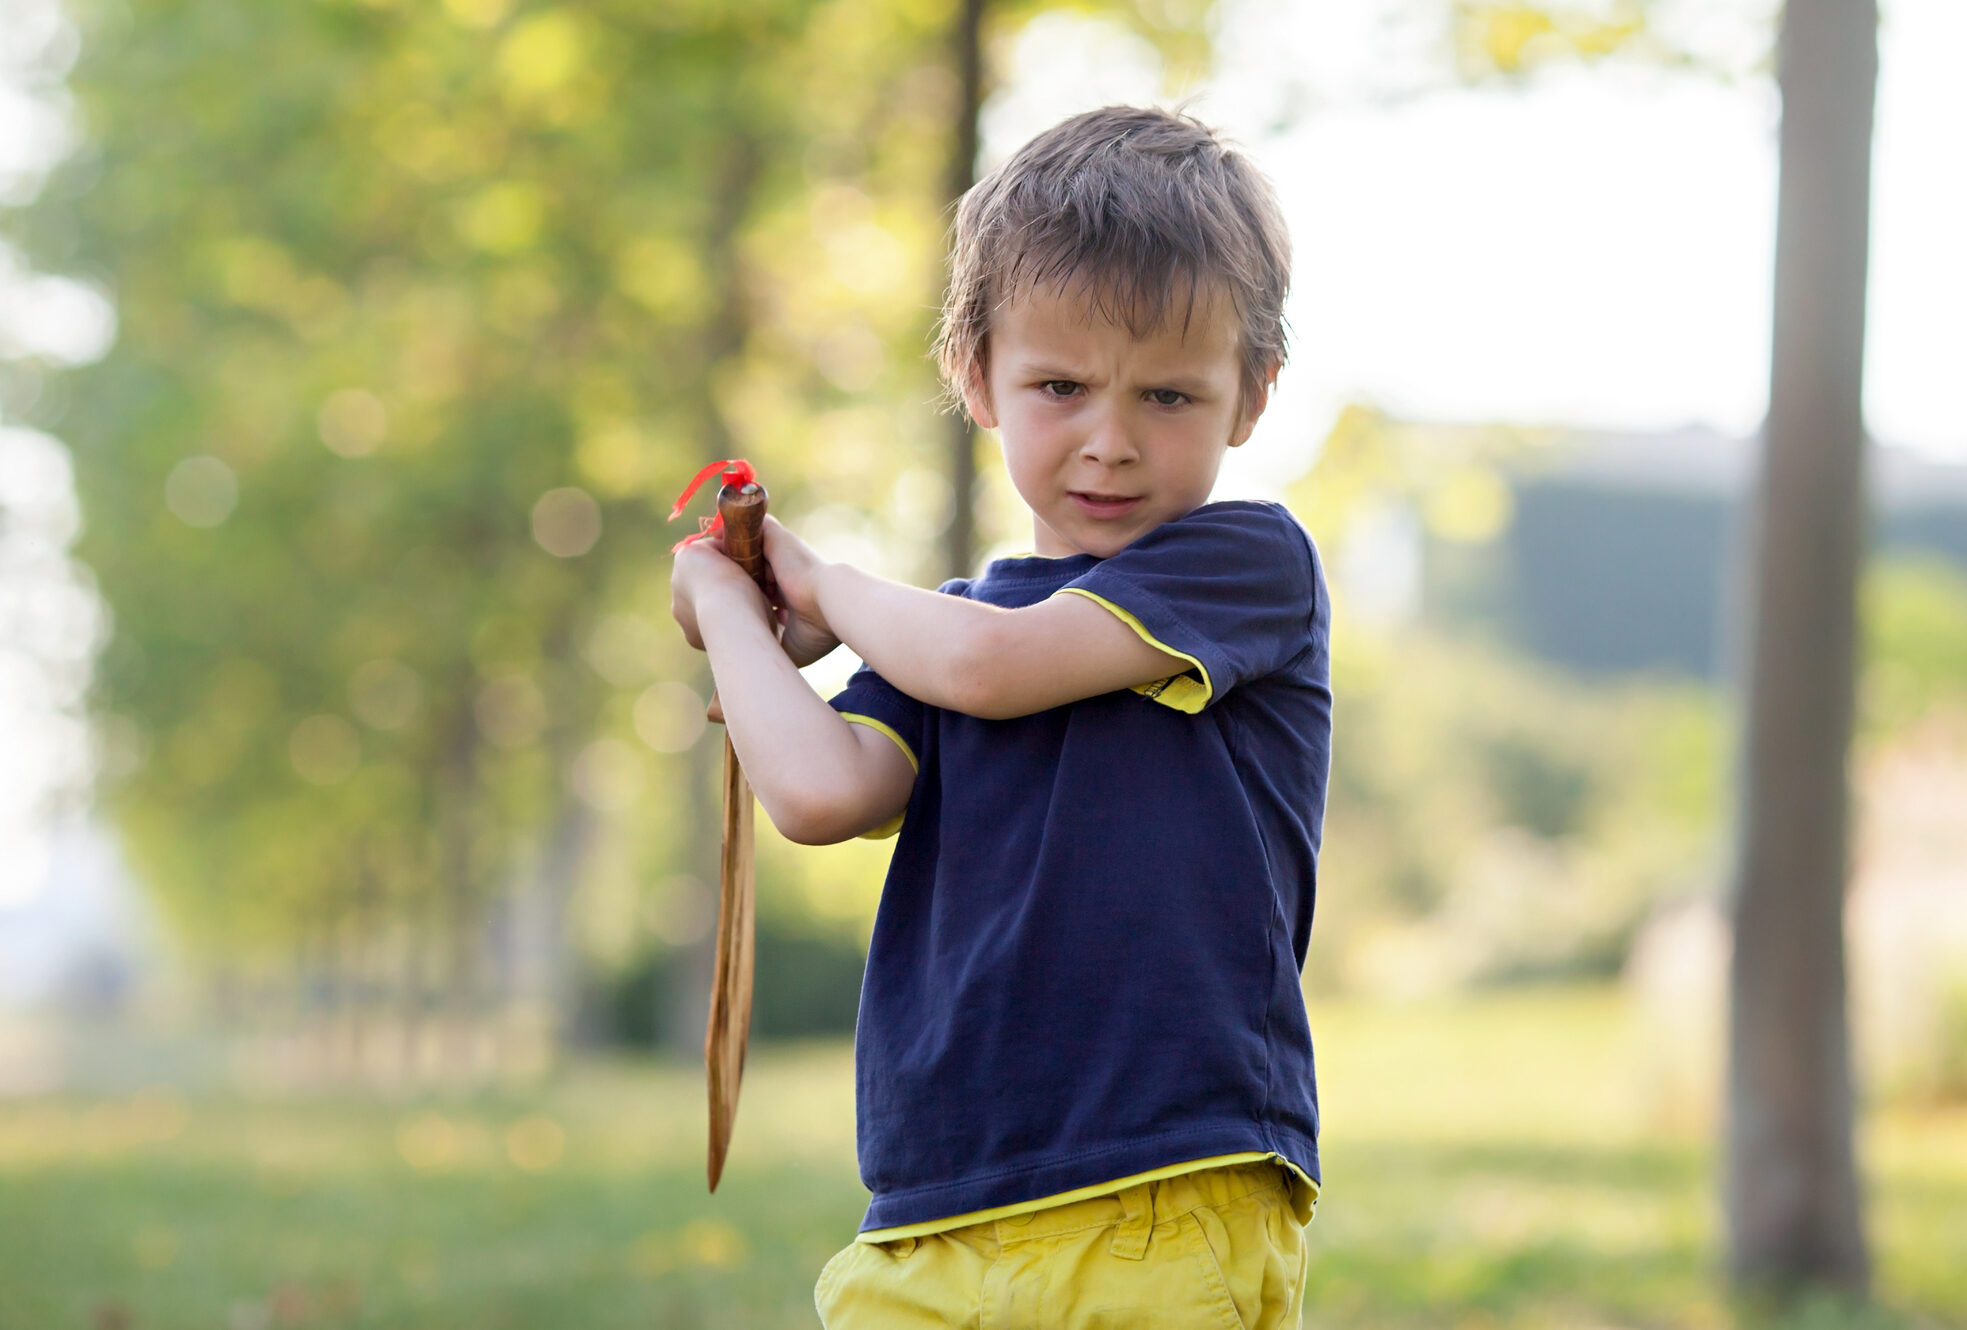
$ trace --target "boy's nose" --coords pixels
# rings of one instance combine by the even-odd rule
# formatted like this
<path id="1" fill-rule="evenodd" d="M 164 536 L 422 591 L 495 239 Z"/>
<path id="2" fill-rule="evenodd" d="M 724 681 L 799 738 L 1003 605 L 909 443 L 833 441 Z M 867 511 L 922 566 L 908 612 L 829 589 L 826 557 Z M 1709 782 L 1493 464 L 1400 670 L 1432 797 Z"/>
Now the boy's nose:
<path id="1" fill-rule="evenodd" d="M 1080 452 L 1083 458 L 1103 465 L 1118 467 L 1138 460 L 1138 450 L 1123 422 L 1111 417 L 1107 417 L 1094 422 L 1083 439 Z"/>

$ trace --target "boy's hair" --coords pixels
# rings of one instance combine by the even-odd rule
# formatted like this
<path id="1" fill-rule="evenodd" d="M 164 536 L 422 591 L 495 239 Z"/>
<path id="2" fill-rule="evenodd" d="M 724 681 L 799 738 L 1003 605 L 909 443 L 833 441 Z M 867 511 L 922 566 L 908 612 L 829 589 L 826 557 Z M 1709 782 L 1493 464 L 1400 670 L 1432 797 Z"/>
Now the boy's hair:
<path id="1" fill-rule="evenodd" d="M 961 198 L 954 227 L 950 279 L 935 350 L 950 399 L 959 404 L 965 385 L 985 382 L 993 310 L 1038 286 L 1084 292 L 1095 314 L 1126 326 L 1136 337 L 1155 331 L 1178 311 L 1184 333 L 1198 298 L 1218 286 L 1230 297 L 1240 321 L 1243 401 L 1258 397 L 1287 352 L 1283 306 L 1289 283 L 1289 238 L 1274 192 L 1254 166 L 1193 117 L 1161 109 L 1112 106 L 1074 116 L 1033 139 Z"/>

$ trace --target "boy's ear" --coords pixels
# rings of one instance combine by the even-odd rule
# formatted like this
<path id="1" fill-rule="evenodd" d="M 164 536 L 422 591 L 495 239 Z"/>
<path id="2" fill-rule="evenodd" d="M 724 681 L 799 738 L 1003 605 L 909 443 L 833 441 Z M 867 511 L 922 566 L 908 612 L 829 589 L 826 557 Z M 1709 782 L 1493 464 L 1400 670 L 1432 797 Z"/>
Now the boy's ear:
<path id="1" fill-rule="evenodd" d="M 1240 416 L 1229 443 L 1230 448 L 1240 446 L 1250 437 L 1255 425 L 1267 406 L 1270 395 L 1274 388 L 1279 366 L 1273 363 L 1266 369 L 1260 387 L 1254 392 L 1246 392 L 1240 404 Z"/>
<path id="2" fill-rule="evenodd" d="M 962 391 L 963 402 L 968 413 L 977 426 L 986 429 L 995 429 L 998 423 L 990 397 L 983 367 L 973 365 L 966 374 Z"/>

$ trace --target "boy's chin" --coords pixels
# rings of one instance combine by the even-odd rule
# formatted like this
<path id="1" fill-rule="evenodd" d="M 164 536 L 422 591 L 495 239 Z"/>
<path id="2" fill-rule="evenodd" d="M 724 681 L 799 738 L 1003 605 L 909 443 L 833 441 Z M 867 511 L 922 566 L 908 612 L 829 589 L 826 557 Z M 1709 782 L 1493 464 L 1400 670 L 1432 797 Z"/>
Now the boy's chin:
<path id="1" fill-rule="evenodd" d="M 1119 552 L 1142 533 L 1131 528 L 1127 531 L 1093 534 L 1075 532 L 1071 538 L 1061 538 L 1055 534 L 1051 543 L 1049 557 L 1071 557 L 1081 554 L 1103 559 Z"/>
<path id="2" fill-rule="evenodd" d="M 1170 517 L 1165 511 L 1158 511 L 1145 502 L 1136 504 L 1124 511 L 1107 517 L 1084 511 L 1069 495 L 1058 503 L 1055 522 L 1034 521 L 1034 552 L 1047 557 L 1069 557 L 1080 553 L 1103 559 L 1115 554 Z"/>

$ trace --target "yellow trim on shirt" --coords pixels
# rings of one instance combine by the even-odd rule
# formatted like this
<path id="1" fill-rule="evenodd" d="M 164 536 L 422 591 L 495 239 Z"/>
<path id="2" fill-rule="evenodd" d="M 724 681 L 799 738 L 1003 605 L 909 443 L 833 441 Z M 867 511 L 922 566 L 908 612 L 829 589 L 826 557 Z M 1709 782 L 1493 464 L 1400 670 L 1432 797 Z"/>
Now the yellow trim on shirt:
<path id="1" fill-rule="evenodd" d="M 1315 1206 L 1319 1185 L 1283 1156 L 1268 1152 L 1245 1151 L 1182 1162 L 1032 1200 L 913 1224 L 858 1233 L 857 1242 L 874 1243 L 927 1235 L 1110 1194 L 1144 1182 L 1155 1181 L 1215 1167 L 1270 1160 L 1284 1164 L 1309 1191 Z"/>
<path id="2" fill-rule="evenodd" d="M 910 764 L 913 771 L 919 773 L 919 761 L 908 743 L 891 727 L 878 719 L 858 713 L 840 712 L 841 717 L 850 722 L 865 725 L 877 730 L 891 739 L 901 750 Z"/>
<path id="3" fill-rule="evenodd" d="M 1210 699 L 1213 692 L 1207 669 L 1197 657 L 1171 647 L 1151 634 L 1136 616 L 1118 605 L 1084 588 L 1068 586 L 1053 594 L 1077 594 L 1100 604 L 1122 620 L 1144 641 L 1160 650 L 1188 661 L 1199 675 L 1199 680 L 1183 673 L 1147 683 L 1131 686 L 1133 691 L 1179 711 L 1192 714 L 1200 712 Z"/>
<path id="4" fill-rule="evenodd" d="M 898 745 L 910 764 L 913 771 L 919 773 L 919 762 L 909 744 L 891 727 L 876 718 L 856 713 L 841 712 L 841 716 L 846 721 L 870 727 L 886 735 Z M 905 818 L 905 812 L 858 837 L 864 839 L 884 839 L 896 836 Z"/>

